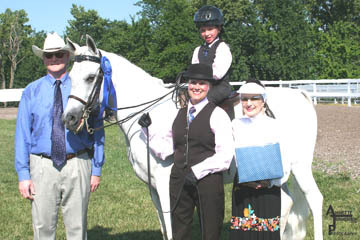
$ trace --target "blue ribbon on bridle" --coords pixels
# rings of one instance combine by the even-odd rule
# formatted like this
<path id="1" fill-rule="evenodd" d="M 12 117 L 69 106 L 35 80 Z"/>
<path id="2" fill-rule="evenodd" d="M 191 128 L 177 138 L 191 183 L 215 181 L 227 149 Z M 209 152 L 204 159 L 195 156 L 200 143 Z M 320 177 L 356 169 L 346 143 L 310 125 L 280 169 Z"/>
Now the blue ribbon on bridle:
<path id="1" fill-rule="evenodd" d="M 101 69 L 103 70 L 104 74 L 103 96 L 103 100 L 100 107 L 99 118 L 102 118 L 105 109 L 107 108 L 113 110 L 113 111 L 117 111 L 117 102 L 116 93 L 112 80 L 112 68 L 110 62 L 108 58 L 102 55 L 101 60 Z M 112 102 L 111 106 L 110 107 L 109 99 L 111 96 Z"/>

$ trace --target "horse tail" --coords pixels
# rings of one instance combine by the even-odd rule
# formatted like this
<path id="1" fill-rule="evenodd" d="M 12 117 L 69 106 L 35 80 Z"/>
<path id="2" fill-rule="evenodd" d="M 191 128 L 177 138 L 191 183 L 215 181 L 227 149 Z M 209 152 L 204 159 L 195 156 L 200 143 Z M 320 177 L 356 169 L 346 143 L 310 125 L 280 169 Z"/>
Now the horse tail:
<path id="1" fill-rule="evenodd" d="M 293 205 L 290 211 L 287 221 L 286 227 L 281 239 L 284 240 L 303 240 L 306 235 L 306 226 L 307 220 L 309 213 L 309 207 L 306 199 L 295 177 L 291 174 L 291 197 L 293 200 Z"/>

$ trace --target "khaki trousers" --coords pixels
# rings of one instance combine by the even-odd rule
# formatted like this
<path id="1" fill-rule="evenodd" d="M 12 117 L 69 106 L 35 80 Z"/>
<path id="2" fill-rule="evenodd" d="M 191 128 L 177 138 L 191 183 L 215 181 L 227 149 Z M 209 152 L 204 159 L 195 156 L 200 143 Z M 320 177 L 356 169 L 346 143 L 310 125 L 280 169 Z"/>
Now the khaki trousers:
<path id="1" fill-rule="evenodd" d="M 34 240 L 55 240 L 59 207 L 61 207 L 66 233 L 67 240 L 87 240 L 87 214 L 90 191 L 91 161 L 86 152 L 68 161 L 61 170 L 56 169 L 50 159 L 45 158 L 35 155 L 30 155 L 30 174 L 34 185 L 35 193 L 34 199 L 32 202 L 32 215 L 34 235 Z"/>

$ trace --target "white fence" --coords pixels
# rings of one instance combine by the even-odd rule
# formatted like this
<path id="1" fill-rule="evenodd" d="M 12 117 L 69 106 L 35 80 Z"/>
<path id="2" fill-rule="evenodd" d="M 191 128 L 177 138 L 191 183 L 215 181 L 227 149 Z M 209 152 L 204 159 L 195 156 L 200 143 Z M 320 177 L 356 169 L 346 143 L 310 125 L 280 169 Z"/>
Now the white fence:
<path id="1" fill-rule="evenodd" d="M 327 102 L 331 101 L 337 104 L 339 100 L 343 105 L 346 101 L 349 107 L 352 103 L 357 104 L 360 100 L 360 79 L 334 79 L 332 80 L 310 80 L 276 81 L 261 81 L 265 86 L 284 87 L 294 88 L 306 90 L 313 100 L 314 104 L 316 104 L 319 102 Z M 232 82 L 231 84 L 235 86 L 238 85 L 238 86 L 243 84 L 243 82 Z"/>
<path id="2" fill-rule="evenodd" d="M 24 89 L 0 89 L 0 102 L 19 102 L 21 98 L 22 93 Z"/>
<path id="3" fill-rule="evenodd" d="M 297 88 L 306 90 L 313 99 L 313 102 L 316 104 L 321 101 L 328 101 L 330 100 L 336 103 L 340 100 L 344 104 L 346 101 L 349 107 L 352 103 L 357 104 L 360 100 L 360 79 L 339 79 L 337 80 L 311 80 L 275 81 L 262 81 L 263 84 L 267 86 L 282 87 Z M 21 96 L 23 89 L 0 89 L 0 102 L 16 102 L 20 101 Z M 245 82 L 231 82 L 231 85 L 236 86 L 240 86 Z"/>

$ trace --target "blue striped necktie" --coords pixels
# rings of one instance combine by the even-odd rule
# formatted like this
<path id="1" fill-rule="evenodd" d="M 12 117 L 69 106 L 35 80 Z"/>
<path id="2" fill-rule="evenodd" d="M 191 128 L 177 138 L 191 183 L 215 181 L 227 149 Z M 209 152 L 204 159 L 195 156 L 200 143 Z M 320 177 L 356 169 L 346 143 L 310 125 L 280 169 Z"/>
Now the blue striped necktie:
<path id="1" fill-rule="evenodd" d="M 189 110 L 189 115 L 188 119 L 189 125 L 195 117 L 194 114 L 196 110 L 193 105 Z"/>
<path id="2" fill-rule="evenodd" d="M 66 161 L 66 154 L 65 135 L 65 131 L 64 126 L 61 120 L 61 118 L 63 111 L 62 95 L 60 86 L 61 82 L 60 80 L 56 80 L 56 85 L 54 94 L 53 117 L 52 129 L 51 138 L 52 145 L 51 146 L 51 158 L 53 162 L 56 167 L 60 167 L 64 165 Z"/>

